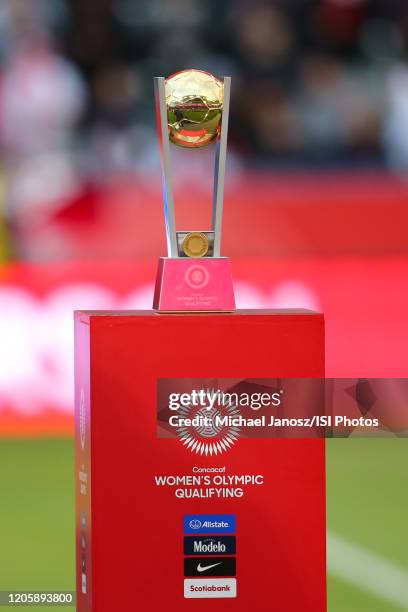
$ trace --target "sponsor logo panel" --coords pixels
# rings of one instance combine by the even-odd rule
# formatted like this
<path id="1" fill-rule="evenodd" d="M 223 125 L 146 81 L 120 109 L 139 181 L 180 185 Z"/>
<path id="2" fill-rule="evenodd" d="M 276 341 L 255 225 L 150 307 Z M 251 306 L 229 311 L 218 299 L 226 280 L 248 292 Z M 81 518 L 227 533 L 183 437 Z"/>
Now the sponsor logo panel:
<path id="1" fill-rule="evenodd" d="M 184 536 L 184 555 L 236 555 L 236 536 Z"/>
<path id="2" fill-rule="evenodd" d="M 186 557 L 184 560 L 184 574 L 186 577 L 195 576 L 200 576 L 204 577 L 211 576 L 236 576 L 236 557 Z"/>
<path id="3" fill-rule="evenodd" d="M 184 579 L 184 598 L 235 598 L 237 595 L 237 590 L 236 579 L 232 578 L 226 578 L 222 579 Z"/>
<path id="4" fill-rule="evenodd" d="M 184 533 L 187 534 L 234 534 L 236 531 L 236 516 L 232 514 L 205 514 L 207 515 L 199 514 L 194 515 L 184 515 Z"/>

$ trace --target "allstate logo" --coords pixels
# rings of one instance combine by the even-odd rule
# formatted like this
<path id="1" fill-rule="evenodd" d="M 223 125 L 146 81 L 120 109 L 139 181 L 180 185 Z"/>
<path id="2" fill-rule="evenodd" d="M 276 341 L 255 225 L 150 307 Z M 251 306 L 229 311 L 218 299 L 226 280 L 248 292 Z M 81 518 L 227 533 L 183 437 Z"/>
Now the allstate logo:
<path id="1" fill-rule="evenodd" d="M 196 530 L 200 528 L 201 526 L 201 521 L 197 519 L 194 519 L 189 522 L 189 527 L 192 529 Z"/>

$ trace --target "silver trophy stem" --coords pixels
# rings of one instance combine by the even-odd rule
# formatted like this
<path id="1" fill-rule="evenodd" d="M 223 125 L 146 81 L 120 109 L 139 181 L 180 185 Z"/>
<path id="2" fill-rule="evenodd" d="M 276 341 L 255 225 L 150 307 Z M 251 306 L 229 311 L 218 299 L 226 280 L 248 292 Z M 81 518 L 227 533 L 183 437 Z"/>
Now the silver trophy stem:
<path id="1" fill-rule="evenodd" d="M 224 77 L 224 91 L 222 121 L 220 137 L 216 145 L 214 181 L 213 199 L 212 228 L 214 232 L 214 246 L 213 257 L 220 257 L 223 205 L 227 145 L 228 126 L 231 82 L 231 77 Z"/>
<path id="2" fill-rule="evenodd" d="M 177 257 L 178 253 L 175 218 L 175 211 L 171 175 L 170 145 L 169 141 L 166 103 L 165 98 L 165 81 L 164 77 L 154 77 L 155 89 L 156 109 L 159 137 L 159 142 L 161 162 L 165 217 L 168 257 Z"/>

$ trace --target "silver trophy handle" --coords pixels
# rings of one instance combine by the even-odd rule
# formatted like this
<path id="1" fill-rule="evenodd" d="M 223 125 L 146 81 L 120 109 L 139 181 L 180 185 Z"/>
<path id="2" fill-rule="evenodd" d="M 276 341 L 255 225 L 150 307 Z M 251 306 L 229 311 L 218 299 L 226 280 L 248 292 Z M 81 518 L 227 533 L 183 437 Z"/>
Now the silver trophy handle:
<path id="1" fill-rule="evenodd" d="M 170 143 L 168 136 L 168 128 L 167 113 L 165 97 L 165 81 L 164 77 L 154 77 L 156 106 L 156 110 L 159 138 L 159 144 L 161 161 L 165 219 L 167 243 L 168 257 L 178 257 L 174 201 L 173 195 L 171 173 Z"/>
<path id="2" fill-rule="evenodd" d="M 220 137 L 216 144 L 213 198 L 212 227 L 214 234 L 214 244 L 213 257 L 220 257 L 222 224 L 223 206 L 225 176 L 225 172 L 227 145 L 228 126 L 230 99 L 231 77 L 224 77 L 224 86 L 223 107 Z"/>

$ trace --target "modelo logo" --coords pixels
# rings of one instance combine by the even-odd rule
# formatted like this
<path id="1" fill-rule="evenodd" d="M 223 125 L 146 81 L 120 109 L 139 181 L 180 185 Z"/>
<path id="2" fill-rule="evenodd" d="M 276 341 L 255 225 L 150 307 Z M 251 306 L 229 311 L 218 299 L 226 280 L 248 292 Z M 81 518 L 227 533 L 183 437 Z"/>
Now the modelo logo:
<path id="1" fill-rule="evenodd" d="M 226 549 L 226 546 L 220 542 L 210 541 L 209 543 L 195 542 L 193 546 L 194 550 L 194 553 L 209 553 L 216 552 L 225 553 Z"/>
<path id="2" fill-rule="evenodd" d="M 226 555 L 236 554 L 236 540 L 235 536 L 222 536 L 216 537 L 194 536 L 190 537 L 186 536 L 184 539 L 184 555 L 191 555 L 197 554 L 202 555 L 215 555 L 213 554 L 221 555 L 225 554 Z"/>

